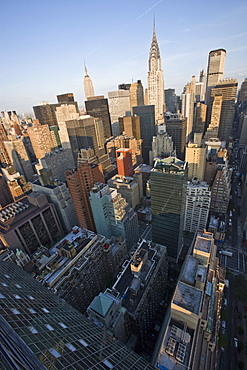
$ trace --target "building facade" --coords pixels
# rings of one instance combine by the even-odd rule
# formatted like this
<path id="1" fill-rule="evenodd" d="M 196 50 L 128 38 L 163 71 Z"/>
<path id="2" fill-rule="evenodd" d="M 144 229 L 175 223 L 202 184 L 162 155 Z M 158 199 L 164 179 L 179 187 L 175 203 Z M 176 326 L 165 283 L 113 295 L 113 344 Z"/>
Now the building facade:
<path id="1" fill-rule="evenodd" d="M 125 239 L 128 250 L 131 249 L 135 242 L 139 239 L 137 214 L 134 211 L 126 201 L 116 189 L 111 188 L 107 185 L 100 183 L 96 183 L 90 192 L 90 202 L 91 206 L 97 233 L 106 236 L 108 239 L 112 235 L 117 236 L 121 236 Z"/>
<path id="2" fill-rule="evenodd" d="M 184 223 L 184 218 L 186 195 L 186 190 L 188 171 L 187 162 L 182 161 L 174 157 L 168 157 L 164 159 L 156 159 L 154 166 L 150 173 L 151 188 L 152 224 L 152 240 L 155 242 L 166 246 L 168 256 L 174 260 L 177 260 L 182 247 L 182 238 Z"/>
<path id="3" fill-rule="evenodd" d="M 209 214 L 211 199 L 211 193 L 208 183 L 202 182 L 197 179 L 192 179 L 192 181 L 188 182 L 187 187 L 186 204 L 185 209 L 184 226 L 184 230 L 195 233 L 198 230 L 202 231 L 206 230 L 207 223 Z"/>

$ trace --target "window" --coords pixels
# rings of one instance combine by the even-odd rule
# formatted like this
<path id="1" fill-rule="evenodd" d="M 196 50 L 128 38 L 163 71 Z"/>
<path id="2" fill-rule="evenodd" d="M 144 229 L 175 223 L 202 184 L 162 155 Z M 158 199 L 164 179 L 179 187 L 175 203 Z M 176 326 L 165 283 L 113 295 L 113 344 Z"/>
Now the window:
<path id="1" fill-rule="evenodd" d="M 36 334 L 39 332 L 32 326 L 31 326 L 27 328 L 29 329 L 31 333 Z"/>
<path id="2" fill-rule="evenodd" d="M 33 298 L 31 295 L 27 297 L 29 297 L 29 299 L 34 300 L 34 296 Z"/>
<path id="3" fill-rule="evenodd" d="M 15 284 L 16 287 L 20 289 L 21 289 L 21 286 L 19 284 Z"/>
<path id="4" fill-rule="evenodd" d="M 17 309 L 13 308 L 11 308 L 11 311 L 15 314 L 20 314 L 20 313 Z"/>
<path id="5" fill-rule="evenodd" d="M 77 340 L 84 346 L 86 346 L 84 347 L 88 346 L 88 343 L 82 339 Z"/>
<path id="6" fill-rule="evenodd" d="M 6 274 L 4 276 L 9 279 L 10 279 L 10 276 Z"/>
<path id="7" fill-rule="evenodd" d="M 7 287 L 8 285 L 6 283 L 2 283 L 3 286 Z"/>
<path id="8" fill-rule="evenodd" d="M 65 344 L 67 348 L 69 348 L 72 352 L 76 351 L 76 348 L 70 343 L 66 343 L 68 344 Z"/>
<path id="9" fill-rule="evenodd" d="M 18 295 L 15 295 L 13 296 L 17 299 L 21 299 L 22 298 Z"/>
<path id="10" fill-rule="evenodd" d="M 34 309 L 30 308 L 28 308 L 29 312 L 32 313 L 36 313 L 36 311 Z"/>
<path id="11" fill-rule="evenodd" d="M 59 324 L 63 329 L 64 327 L 64 329 L 68 327 L 63 323 L 60 322 Z"/>
<path id="12" fill-rule="evenodd" d="M 5 298 L 5 296 L 0 293 L 0 298 Z"/>
<path id="13" fill-rule="evenodd" d="M 62 357 L 61 356 L 61 354 L 56 350 L 52 348 L 48 350 L 50 351 L 49 352 L 56 358 Z"/>
<path id="14" fill-rule="evenodd" d="M 47 324 L 45 325 L 47 328 L 48 329 L 51 331 L 55 330 L 54 329 L 51 325 Z"/>
<path id="15" fill-rule="evenodd" d="M 45 313 L 49 313 L 49 310 L 45 308 L 42 308 L 42 309 Z"/>

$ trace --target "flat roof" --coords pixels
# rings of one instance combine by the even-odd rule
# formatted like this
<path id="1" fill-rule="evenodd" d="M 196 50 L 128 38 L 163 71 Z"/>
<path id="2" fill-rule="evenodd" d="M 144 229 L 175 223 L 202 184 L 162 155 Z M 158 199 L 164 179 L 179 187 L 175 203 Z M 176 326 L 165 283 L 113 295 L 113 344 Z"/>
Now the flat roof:
<path id="1" fill-rule="evenodd" d="M 197 236 L 196 241 L 195 239 L 194 249 L 200 250 L 207 253 L 210 253 L 212 241 L 209 239 L 205 237 Z"/>
<path id="2" fill-rule="evenodd" d="M 199 262 L 197 258 L 190 256 L 188 256 L 188 257 L 185 264 L 184 270 L 182 276 L 181 281 L 185 282 L 191 285 L 195 283 L 197 269 Z"/>
<path id="3" fill-rule="evenodd" d="M 172 303 L 173 303 L 197 315 L 199 314 L 200 310 L 201 303 L 202 297 L 203 292 L 196 288 L 182 282 L 178 282 L 174 295 L 174 297 Z"/>

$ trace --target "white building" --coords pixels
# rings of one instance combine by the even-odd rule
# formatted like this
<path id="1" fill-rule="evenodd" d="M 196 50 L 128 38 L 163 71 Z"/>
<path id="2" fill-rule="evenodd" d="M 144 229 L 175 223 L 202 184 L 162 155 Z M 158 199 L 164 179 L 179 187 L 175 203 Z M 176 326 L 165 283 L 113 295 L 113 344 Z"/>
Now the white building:
<path id="1" fill-rule="evenodd" d="M 209 186 L 206 182 L 202 182 L 195 178 L 191 180 L 193 181 L 188 181 L 187 188 L 186 204 L 185 211 L 184 226 L 184 230 L 191 232 L 195 232 L 199 230 L 203 231 L 206 227 L 207 222 L 209 213 L 211 198 L 211 191 L 209 190 Z"/>

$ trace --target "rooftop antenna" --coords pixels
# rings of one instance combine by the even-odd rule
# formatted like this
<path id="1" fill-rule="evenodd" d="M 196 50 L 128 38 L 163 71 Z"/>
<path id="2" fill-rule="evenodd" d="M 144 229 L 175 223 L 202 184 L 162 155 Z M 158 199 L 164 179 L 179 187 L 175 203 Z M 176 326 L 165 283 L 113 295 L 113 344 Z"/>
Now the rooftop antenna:
<path id="1" fill-rule="evenodd" d="M 85 76 L 88 76 L 88 72 L 86 66 L 85 61 L 84 59 L 84 64 Z"/>

